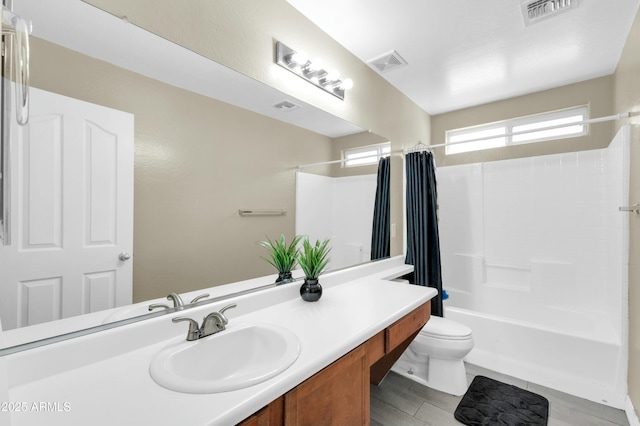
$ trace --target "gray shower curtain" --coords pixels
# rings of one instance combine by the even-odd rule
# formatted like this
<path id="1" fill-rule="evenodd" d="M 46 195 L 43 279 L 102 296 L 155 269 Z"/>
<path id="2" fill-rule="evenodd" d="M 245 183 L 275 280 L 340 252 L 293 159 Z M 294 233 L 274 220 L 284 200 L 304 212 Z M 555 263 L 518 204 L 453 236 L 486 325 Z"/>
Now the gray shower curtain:
<path id="1" fill-rule="evenodd" d="M 443 316 L 441 267 L 437 213 L 437 196 L 435 166 L 432 152 L 414 152 L 406 155 L 406 204 L 407 226 L 407 253 L 405 263 L 414 265 L 414 284 L 432 287 L 438 289 L 438 296 L 432 299 L 432 315 Z"/>
<path id="2" fill-rule="evenodd" d="M 390 202 L 389 193 L 390 157 L 384 157 L 379 160 L 377 178 L 377 185 L 374 208 L 372 233 L 371 248 L 371 260 L 386 258 L 390 256 Z"/>

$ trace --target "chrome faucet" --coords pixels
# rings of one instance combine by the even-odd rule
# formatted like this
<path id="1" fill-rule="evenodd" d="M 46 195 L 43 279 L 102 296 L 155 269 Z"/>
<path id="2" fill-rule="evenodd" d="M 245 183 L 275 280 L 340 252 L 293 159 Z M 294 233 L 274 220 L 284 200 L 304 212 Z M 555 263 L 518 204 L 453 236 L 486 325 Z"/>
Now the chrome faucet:
<path id="1" fill-rule="evenodd" d="M 179 308 L 184 306 L 184 303 L 181 297 L 176 293 L 170 293 L 166 298 L 171 301 L 172 301 L 175 308 Z"/>
<path id="2" fill-rule="evenodd" d="M 199 339 L 219 332 L 225 330 L 228 323 L 228 319 L 224 314 L 224 312 L 237 306 L 236 304 L 230 304 L 217 311 L 211 312 L 203 319 L 202 326 L 199 327 L 197 322 L 191 318 L 181 317 L 172 318 L 172 322 L 176 323 L 181 322 L 189 322 L 189 327 L 186 340 L 191 341 Z"/>
<path id="3" fill-rule="evenodd" d="M 179 310 L 183 308 L 185 304 L 180 296 L 176 293 L 170 293 L 166 298 L 173 302 L 173 307 Z M 148 308 L 149 312 L 158 308 L 169 309 L 171 307 L 166 304 L 151 304 Z M 209 293 L 205 293 L 198 296 L 193 299 L 189 304 L 195 303 L 202 299 L 209 297 Z"/>

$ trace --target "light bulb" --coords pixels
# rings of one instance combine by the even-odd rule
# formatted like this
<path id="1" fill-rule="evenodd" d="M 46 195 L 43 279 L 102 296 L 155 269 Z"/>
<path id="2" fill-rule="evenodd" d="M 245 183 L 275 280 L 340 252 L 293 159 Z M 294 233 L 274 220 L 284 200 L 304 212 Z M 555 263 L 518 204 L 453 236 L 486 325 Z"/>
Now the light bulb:
<path id="1" fill-rule="evenodd" d="M 317 71 L 322 69 L 324 65 L 323 60 L 320 58 L 314 58 L 310 63 L 308 67 L 309 71 Z"/>
<path id="2" fill-rule="evenodd" d="M 308 61 L 308 57 L 305 53 L 301 52 L 295 52 L 291 57 L 291 61 L 297 64 L 302 66 L 306 64 Z"/>
<path id="3" fill-rule="evenodd" d="M 350 90 L 353 86 L 353 80 L 349 78 L 343 80 L 340 86 L 343 90 Z"/>

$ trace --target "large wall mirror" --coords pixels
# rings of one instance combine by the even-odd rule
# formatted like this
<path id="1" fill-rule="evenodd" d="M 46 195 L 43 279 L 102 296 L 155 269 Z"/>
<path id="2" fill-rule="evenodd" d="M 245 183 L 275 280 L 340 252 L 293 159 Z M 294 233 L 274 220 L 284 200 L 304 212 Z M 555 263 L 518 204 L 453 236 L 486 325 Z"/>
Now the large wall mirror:
<path id="1" fill-rule="evenodd" d="M 0 278 L 3 288 L 0 311 L 6 342 L 23 342 L 94 325 L 91 320 L 70 322 L 70 326 L 48 327 L 51 323 L 63 323 L 65 317 L 105 319 L 95 313 L 118 307 L 163 299 L 170 293 L 186 294 L 233 282 L 265 277 L 254 285 L 267 284 L 276 271 L 260 258 L 267 254 L 257 242 L 284 234 L 290 238 L 296 233 L 296 177 L 300 165 L 337 160 L 344 147 L 376 144 L 387 139 L 369 132 L 217 64 L 80 1 L 50 2 L 23 0 L 15 4 L 13 10 L 32 21 L 31 54 L 32 115 L 29 128 L 13 129 L 11 141 L 18 174 L 11 185 L 16 216 L 12 246 L 0 247 Z M 358 174 L 369 183 L 355 190 L 373 206 L 377 165 L 343 171 L 338 164 L 303 169 L 304 173 L 335 179 Z M 336 250 L 335 268 L 370 260 L 364 235 L 356 254 L 345 251 L 349 241 Z M 239 209 L 283 211 L 282 215 L 241 216 Z M 64 138 L 75 132 L 81 142 L 76 151 Z M 363 209 L 364 221 L 370 222 L 372 213 Z M 76 248 L 65 257 L 64 250 L 75 243 Z M 295 108 L 277 107 L 283 102 L 294 104 Z M 342 243 L 337 230 L 329 235 Z M 79 267 L 83 258 L 92 265 Z M 75 171 L 65 168 L 75 162 Z"/>

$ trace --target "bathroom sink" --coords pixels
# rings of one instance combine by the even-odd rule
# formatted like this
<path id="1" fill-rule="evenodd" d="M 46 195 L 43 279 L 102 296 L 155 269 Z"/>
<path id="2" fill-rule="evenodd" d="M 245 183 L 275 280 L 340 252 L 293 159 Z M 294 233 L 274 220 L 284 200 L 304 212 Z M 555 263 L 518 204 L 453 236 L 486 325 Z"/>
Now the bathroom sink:
<path id="1" fill-rule="evenodd" d="M 149 371 L 151 376 L 156 383 L 168 389 L 180 392 L 199 394 L 224 392 L 244 388 L 263 382 L 283 372 L 297 359 L 300 349 L 299 341 L 296 335 L 283 327 L 267 324 L 229 324 L 225 330 L 210 336 L 193 341 L 182 340 L 164 348 L 151 360 Z"/>

